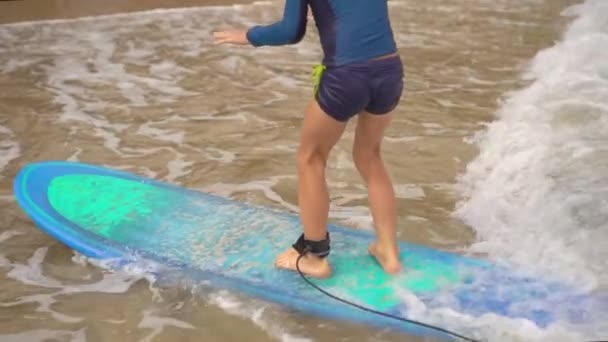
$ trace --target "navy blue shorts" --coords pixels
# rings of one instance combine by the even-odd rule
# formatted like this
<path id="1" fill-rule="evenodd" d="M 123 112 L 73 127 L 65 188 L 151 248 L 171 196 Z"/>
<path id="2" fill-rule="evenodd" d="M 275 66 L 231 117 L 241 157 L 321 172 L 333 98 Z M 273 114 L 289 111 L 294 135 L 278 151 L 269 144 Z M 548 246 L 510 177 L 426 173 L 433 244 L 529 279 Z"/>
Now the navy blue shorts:
<path id="1" fill-rule="evenodd" d="M 393 110 L 399 103 L 403 89 L 403 65 L 400 57 L 397 55 L 392 57 L 348 64 L 334 67 L 330 66 L 324 72 L 320 82 L 319 89 L 316 99 L 322 109 L 329 115 L 338 121 L 345 122 L 362 111 L 366 111 L 372 114 L 384 114 Z"/>

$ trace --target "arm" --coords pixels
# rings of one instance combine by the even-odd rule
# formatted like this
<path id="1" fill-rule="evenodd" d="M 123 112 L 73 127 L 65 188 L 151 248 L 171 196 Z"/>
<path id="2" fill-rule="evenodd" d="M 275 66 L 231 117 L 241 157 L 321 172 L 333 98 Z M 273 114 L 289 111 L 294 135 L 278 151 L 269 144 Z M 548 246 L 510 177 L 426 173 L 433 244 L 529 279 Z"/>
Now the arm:
<path id="1" fill-rule="evenodd" d="M 248 40 L 255 47 L 267 45 L 272 46 L 292 44 L 298 43 L 304 36 L 306 29 L 308 7 L 307 0 L 286 0 L 283 16 L 282 20 L 270 25 L 264 26 L 255 26 L 248 30 L 246 36 Z"/>
<path id="2" fill-rule="evenodd" d="M 304 36 L 306 29 L 308 5 L 308 0 L 284 0 L 286 1 L 282 20 L 270 25 L 262 26 L 255 26 L 246 31 L 242 30 L 234 30 L 214 32 L 215 42 L 217 44 L 229 43 L 234 44 L 250 44 L 256 47 L 266 45 L 281 45 L 294 44 L 300 41 Z"/>

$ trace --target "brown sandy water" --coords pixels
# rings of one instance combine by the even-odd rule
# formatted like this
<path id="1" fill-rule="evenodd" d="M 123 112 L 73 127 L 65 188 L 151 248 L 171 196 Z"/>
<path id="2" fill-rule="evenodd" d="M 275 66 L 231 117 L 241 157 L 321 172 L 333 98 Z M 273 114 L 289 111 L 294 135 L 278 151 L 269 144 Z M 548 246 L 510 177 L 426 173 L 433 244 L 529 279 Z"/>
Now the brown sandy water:
<path id="1" fill-rule="evenodd" d="M 161 288 L 150 284 L 145 277 L 105 271 L 89 264 L 60 243 L 39 231 L 17 206 L 12 197 L 12 179 L 21 167 L 32 161 L 52 159 L 75 160 L 116 167 L 194 188 L 290 210 L 297 210 L 294 156 L 304 108 L 310 97 L 310 69 L 321 57 L 317 34 L 311 23 L 305 40 L 297 46 L 258 49 L 212 45 L 211 31 L 216 28 L 267 22 L 279 17 L 282 3 L 276 1 L 230 6 L 227 1 L 119 1 L 85 2 L 56 0 L 41 2 L 0 2 L 0 47 L 0 341 L 239 341 L 243 340 L 404 341 L 404 335 L 306 316 L 234 293 L 193 291 L 191 287 Z M 516 0 L 446 2 L 435 0 L 424 2 L 390 1 L 394 31 L 406 66 L 406 92 L 385 143 L 384 154 L 394 180 L 399 201 L 399 238 L 453 251 L 466 247 L 475 238 L 472 230 L 451 216 L 457 197 L 452 188 L 457 176 L 478 151 L 465 141 L 491 119 L 503 94 L 524 85 L 518 73 L 537 51 L 552 44 L 564 27 L 566 20 L 558 15 L 569 3 Z M 352 124 L 332 155 L 328 172 L 332 202 L 331 221 L 362 229 L 372 229 L 364 189 L 351 160 Z M 200 6 L 171 10 L 167 7 Z"/>

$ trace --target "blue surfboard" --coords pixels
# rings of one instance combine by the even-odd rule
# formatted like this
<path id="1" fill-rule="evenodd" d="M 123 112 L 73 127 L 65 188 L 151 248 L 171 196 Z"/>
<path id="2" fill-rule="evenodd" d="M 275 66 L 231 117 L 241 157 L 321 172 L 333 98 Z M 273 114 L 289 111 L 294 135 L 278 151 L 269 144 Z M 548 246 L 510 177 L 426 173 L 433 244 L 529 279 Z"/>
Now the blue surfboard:
<path id="1" fill-rule="evenodd" d="M 14 182 L 14 193 L 20 206 L 42 230 L 88 258 L 121 260 L 125 263 L 146 259 L 180 270 L 195 281 L 204 280 L 214 286 L 244 293 L 311 314 L 400 330 L 415 335 L 451 338 L 449 334 L 430 328 L 372 313 L 337 301 L 323 294 L 302 279 L 298 273 L 277 269 L 273 264 L 275 256 L 293 243 L 301 232 L 300 220 L 295 215 L 177 186 L 126 172 L 83 163 L 50 161 L 30 164 L 21 169 Z M 408 308 L 399 295 L 399 289 L 406 289 L 415 295 L 430 308 L 449 305 L 454 310 L 473 316 L 491 313 L 503 316 L 528 319 L 543 328 L 557 321 L 584 323 L 590 318 L 586 313 L 597 307 L 597 299 L 558 283 L 525 275 L 511 269 L 481 260 L 408 243 L 401 243 L 401 259 L 408 272 L 397 278 L 388 277 L 367 253 L 367 245 L 375 238 L 371 233 L 331 224 L 329 228 L 332 240 L 331 264 L 334 272 L 330 279 L 308 279 L 322 289 L 353 303 L 384 313 L 407 317 Z M 450 298 L 448 305 L 439 298 Z"/>

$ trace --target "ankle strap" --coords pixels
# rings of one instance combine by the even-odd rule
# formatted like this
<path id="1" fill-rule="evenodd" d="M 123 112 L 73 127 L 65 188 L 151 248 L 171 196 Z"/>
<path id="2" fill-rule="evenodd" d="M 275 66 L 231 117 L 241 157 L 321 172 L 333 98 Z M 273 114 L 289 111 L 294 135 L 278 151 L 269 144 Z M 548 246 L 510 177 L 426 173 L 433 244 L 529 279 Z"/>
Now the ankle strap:
<path id="1" fill-rule="evenodd" d="M 327 257 L 330 253 L 330 239 L 329 232 L 326 233 L 326 238 L 320 241 L 314 241 L 308 240 L 304 238 L 304 234 L 301 234 L 297 241 L 291 246 L 301 255 L 308 253 L 312 253 L 314 255 L 318 257 L 323 258 Z"/>

